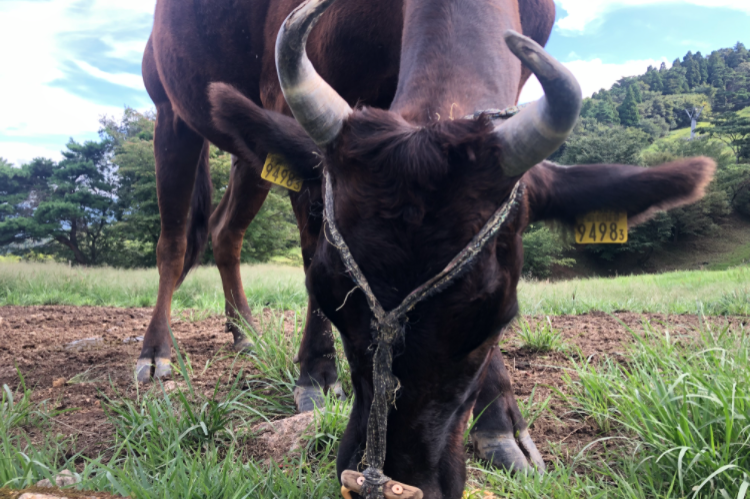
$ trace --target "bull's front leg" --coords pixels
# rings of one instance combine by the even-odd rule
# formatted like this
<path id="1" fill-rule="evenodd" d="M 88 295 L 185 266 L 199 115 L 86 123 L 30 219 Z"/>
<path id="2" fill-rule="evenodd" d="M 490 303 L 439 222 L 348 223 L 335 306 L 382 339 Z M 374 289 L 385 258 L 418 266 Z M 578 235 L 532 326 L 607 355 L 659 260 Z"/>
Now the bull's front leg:
<path id="1" fill-rule="evenodd" d="M 300 376 L 296 383 L 294 391 L 294 398 L 298 412 L 305 412 L 312 411 L 315 406 L 322 407 L 324 394 L 331 390 L 340 400 L 346 398 L 340 383 L 337 377 L 336 354 L 331 323 L 325 317 L 319 309 L 314 297 L 309 297 L 307 319 L 300 348 L 296 358 L 300 365 Z"/>
<path id="2" fill-rule="evenodd" d="M 494 345 L 486 375 L 481 386 L 479 395 L 474 408 L 474 417 L 478 418 L 471 431 L 472 442 L 480 458 L 488 461 L 498 468 L 511 469 L 518 471 L 527 470 L 534 466 L 540 471 L 545 471 L 545 464 L 529 433 L 528 426 L 522 416 L 515 399 L 509 374 L 505 367 L 500 348 Z"/>
<path id="3" fill-rule="evenodd" d="M 312 411 L 315 406 L 322 407 L 324 394 L 331 390 L 341 400 L 346 398 L 337 376 L 336 353 L 331 323 L 320 310 L 315 297 L 309 296 L 306 321 L 299 350 L 295 358 L 300 367 L 300 375 L 294 389 L 294 399 L 298 412 Z M 306 182 L 300 194 L 290 191 L 290 196 L 300 232 L 300 237 L 304 268 L 307 273 L 316 249 L 322 225 L 322 202 L 319 182 Z"/>

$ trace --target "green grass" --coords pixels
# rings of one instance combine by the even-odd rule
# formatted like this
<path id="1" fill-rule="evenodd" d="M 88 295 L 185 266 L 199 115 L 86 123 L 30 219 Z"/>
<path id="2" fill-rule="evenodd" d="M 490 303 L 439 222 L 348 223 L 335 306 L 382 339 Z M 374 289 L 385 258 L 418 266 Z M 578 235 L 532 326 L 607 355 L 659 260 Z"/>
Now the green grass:
<path id="1" fill-rule="evenodd" d="M 566 347 L 560 332 L 553 328 L 548 316 L 546 321 L 538 321 L 535 326 L 531 326 L 526 318 L 520 317 L 515 328 L 519 337 L 522 341 L 521 347 L 535 353 L 545 353 L 553 351 L 563 351 Z"/>
<path id="2" fill-rule="evenodd" d="M 487 490 L 497 497 L 530 498 L 598 498 L 627 499 L 688 498 L 745 499 L 750 483 L 750 333 L 741 327 L 700 327 L 676 339 L 667 328 L 644 324 L 645 336 L 633 333 L 636 340 L 624 362 L 606 358 L 594 364 L 579 364 L 565 378 L 571 414 L 594 419 L 601 433 L 599 439 L 575 456 L 555 455 L 545 475 L 514 476 L 469 459 L 468 497 L 482 498 Z M 168 393 L 159 384 L 133 398 L 111 397 L 103 404 L 116 436 L 106 459 L 71 455 L 71 442 L 50 434 L 42 444 L 31 445 L 28 431 L 48 431 L 52 415 L 45 405 L 31 403 L 31 393 L 21 385 L 16 391 L 4 386 L 0 398 L 0 485 L 21 488 L 68 469 L 80 478 L 79 488 L 112 492 L 135 498 L 336 498 L 339 492 L 335 472 L 335 456 L 352 404 L 328 397 L 304 435 L 306 446 L 280 464 L 254 462 L 246 450 L 253 437 L 250 426 L 286 412 L 277 408 L 285 388 L 249 383 L 241 371 L 230 369 L 214 389 L 204 394 L 191 385 L 186 361 L 178 351 L 178 389 Z M 290 356 L 261 347 L 256 360 L 283 374 Z M 548 410 L 549 398 L 540 401 L 533 395 L 519 404 L 531 422 Z M 283 341 L 284 329 L 268 324 L 266 346 Z"/>
<path id="3" fill-rule="evenodd" d="M 212 389 L 204 393 L 189 382 L 210 366 L 195 366 L 178 351 L 177 390 L 168 393 L 158 384 L 132 398 L 114 395 L 103 403 L 114 434 L 110 450 L 94 459 L 74 453 L 74 442 L 53 432 L 53 413 L 46 403 L 32 403 L 32 393 L 23 385 L 0 390 L 0 486 L 21 488 L 68 469 L 80 478 L 79 488 L 106 491 L 134 498 L 339 498 L 334 459 L 351 407 L 351 400 L 343 403 L 328 397 L 306 432 L 304 449 L 280 464 L 255 462 L 250 454 L 253 424 L 293 414 L 291 387 L 299 372 L 291 358 L 299 345 L 299 332 L 285 334 L 282 313 L 267 316 L 259 314 L 261 334 L 244 325 L 255 346 L 252 375 L 230 367 Z M 685 498 L 748 499 L 750 463 L 750 334 L 740 326 L 715 328 L 705 325 L 677 339 L 668 328 L 647 325 L 627 356 L 615 359 L 599 358 L 593 363 L 580 363 L 564 377 L 570 413 L 594 421 L 600 433 L 598 442 L 571 457 L 559 448 L 545 475 L 513 476 L 469 459 L 468 497 L 482 497 L 484 489 L 504 498 L 593 498 L 634 499 Z M 558 282 L 522 282 L 519 291 L 522 311 L 543 314 L 623 310 L 658 312 L 748 313 L 749 268 Z M 131 306 L 156 294 L 156 272 L 69 268 L 61 264 L 0 264 L 0 303 L 26 304 L 55 303 Z M 306 302 L 301 270 L 267 265 L 242 268 L 252 306 L 303 311 Z M 218 312 L 224 308 L 217 271 L 204 267 L 191 276 L 180 291 L 180 306 Z M 542 323 L 521 333 L 524 342 L 542 351 L 565 349 L 558 332 Z M 546 416 L 551 398 L 542 399 L 533 393 L 518 404 L 529 421 Z M 339 373 L 347 393 L 352 391 L 347 364 L 339 358 Z M 108 383 L 84 373 L 74 382 Z"/>
<path id="4" fill-rule="evenodd" d="M 149 307 L 154 305 L 158 288 L 158 274 L 157 269 L 131 270 L 73 267 L 56 263 L 0 263 L 0 305 L 41 305 L 52 304 L 131 307 Z M 278 309 L 293 309 L 306 306 L 307 301 L 303 272 L 300 268 L 278 265 L 242 265 L 241 273 L 248 301 L 253 308 L 266 306 Z M 178 310 L 192 308 L 220 313 L 224 311 L 223 291 L 217 269 L 213 267 L 200 267 L 191 273 L 174 296 L 173 309 Z"/>
<path id="5" fill-rule="evenodd" d="M 535 315 L 544 314 L 579 314 L 597 310 L 606 312 L 623 311 L 681 314 L 686 313 L 702 313 L 708 315 L 750 315 L 750 267 L 744 266 L 722 271 L 681 271 L 662 274 L 583 279 L 556 282 L 532 281 L 522 282 L 519 286 L 519 298 L 521 311 L 525 314 Z"/>
<path id="6" fill-rule="evenodd" d="M 719 271 L 684 271 L 650 275 L 581 279 L 548 283 L 544 281 L 522 281 L 519 286 L 519 300 L 523 314 L 580 314 L 595 310 L 609 312 L 624 310 L 636 312 L 701 313 L 711 315 L 750 314 L 750 269 L 747 265 Z M 156 270 L 120 270 L 104 268 L 81 268 L 52 263 L 0 263 L 0 305 L 34 305 L 57 304 L 130 307 L 153 306 L 157 290 L 158 276 Z M 255 309 L 262 307 L 285 310 L 303 310 L 307 301 L 302 269 L 275 265 L 246 265 L 241 268 L 243 281 L 250 305 Z M 202 267 L 192 272 L 175 295 L 173 309 L 196 309 L 213 313 L 223 313 L 224 305 L 220 279 L 216 268 Z M 736 257 L 742 260 L 744 253 Z"/>
<path id="7" fill-rule="evenodd" d="M 636 341 L 625 365 L 609 359 L 599 366 L 581 365 L 576 368 L 577 382 L 568 377 L 568 383 L 575 387 L 572 405 L 585 415 L 592 417 L 606 435 L 614 429 L 621 435 L 619 467 L 623 469 L 631 468 L 657 495 L 667 497 L 708 497 L 745 498 L 750 482 L 750 331 L 740 328 L 703 326 L 698 338 L 671 338 L 668 328 L 661 331 L 644 326 L 648 335 L 644 338 L 634 333 Z"/>

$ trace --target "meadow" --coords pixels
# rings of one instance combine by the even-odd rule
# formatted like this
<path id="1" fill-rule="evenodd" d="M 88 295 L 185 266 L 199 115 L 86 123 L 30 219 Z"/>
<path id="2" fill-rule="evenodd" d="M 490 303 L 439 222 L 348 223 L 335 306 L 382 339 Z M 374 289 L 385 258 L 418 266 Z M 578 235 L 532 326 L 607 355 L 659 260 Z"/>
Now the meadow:
<path id="1" fill-rule="evenodd" d="M 747 325 L 750 269 L 741 267 L 723 271 L 703 271 L 554 282 L 524 280 L 518 288 L 523 316 L 501 343 L 525 417 L 548 463 L 548 473 L 519 476 L 494 469 L 467 454 L 469 474 L 465 497 L 644 498 L 700 497 L 744 499 L 750 487 L 750 340 Z M 291 387 L 298 372 L 292 358 L 298 346 L 306 299 L 302 271 L 296 268 L 264 265 L 243 267 L 242 275 L 248 298 L 260 323 L 245 329 L 257 346 L 251 356 L 216 355 L 200 361 L 176 333 L 175 390 L 159 383 L 144 388 L 109 374 L 94 376 L 94 366 L 80 366 L 81 374 L 68 380 L 67 385 L 85 385 L 98 393 L 106 436 L 102 453 L 82 452 L 79 441 L 61 429 L 81 408 L 61 404 L 33 381 L 35 373 L 29 367 L 13 366 L 15 383 L 4 383 L 0 397 L 0 487 L 22 489 L 67 469 L 78 478 L 77 488 L 140 498 L 340 498 L 334 457 L 352 403 L 327 399 L 304 434 L 302 448 L 278 461 L 256 458 L 253 425 L 292 416 Z M 61 264 L 0 263 L 0 316 L 15 306 L 52 305 L 151 307 L 156 293 L 156 272 L 72 268 Z M 175 316 L 199 322 L 224 310 L 217 270 L 202 267 L 191 274 L 175 297 Z M 623 342 L 593 352 L 594 341 L 616 326 Z M 346 362 L 338 362 L 345 388 L 349 390 Z M 599 321 L 601 332 L 588 332 L 592 320 Z"/>
<path id="2" fill-rule="evenodd" d="M 750 268 L 744 265 L 721 271 L 684 271 L 659 274 L 582 279 L 552 282 L 532 280 L 520 282 L 519 289 L 520 308 L 524 314 L 578 314 L 594 311 L 613 312 L 621 309 L 634 312 L 693 313 L 715 315 L 750 315 Z M 110 268 L 72 267 L 57 263 L 0 263 L 0 305 L 82 305 L 128 307 L 149 307 L 154 305 L 158 286 L 158 272 L 154 269 L 124 271 Z M 241 273 L 249 304 L 254 308 L 266 306 L 274 309 L 292 310 L 307 306 L 303 270 L 294 267 L 264 264 L 241 266 Z M 214 267 L 200 267 L 192 272 L 174 296 L 173 310 L 193 309 L 223 314 L 224 304 L 220 278 Z"/>

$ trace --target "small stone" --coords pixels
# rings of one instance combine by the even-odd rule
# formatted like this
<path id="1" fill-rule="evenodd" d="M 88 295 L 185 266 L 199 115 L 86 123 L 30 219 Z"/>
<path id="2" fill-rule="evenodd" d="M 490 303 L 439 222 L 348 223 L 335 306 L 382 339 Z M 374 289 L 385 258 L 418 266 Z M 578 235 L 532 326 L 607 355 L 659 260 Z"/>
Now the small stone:
<path id="1" fill-rule="evenodd" d="M 75 351 L 81 351 L 96 347 L 103 345 L 104 341 L 102 337 L 98 336 L 99 337 L 92 337 L 86 338 L 79 340 L 74 341 L 65 345 L 65 349 Z"/>
<path id="2" fill-rule="evenodd" d="M 64 386 L 66 382 L 66 379 L 64 378 L 58 378 L 54 380 L 52 384 L 53 388 L 58 388 Z"/>
<path id="3" fill-rule="evenodd" d="M 251 429 L 257 434 L 257 438 L 266 445 L 269 457 L 277 461 L 283 459 L 284 456 L 299 449 L 305 445 L 302 437 L 306 429 L 313 423 L 314 412 L 306 412 L 287 418 L 267 423 L 263 423 L 255 426 Z"/>
<path id="4" fill-rule="evenodd" d="M 75 476 L 68 470 L 62 470 L 55 478 L 55 485 L 58 487 L 68 486 L 76 483 L 80 480 Z M 53 486 L 49 479 L 44 479 L 39 481 L 36 485 L 40 487 L 53 487 Z"/>
<path id="5" fill-rule="evenodd" d="M 130 343 L 142 342 L 145 338 L 142 336 L 133 336 L 123 339 L 123 343 L 127 344 Z"/>

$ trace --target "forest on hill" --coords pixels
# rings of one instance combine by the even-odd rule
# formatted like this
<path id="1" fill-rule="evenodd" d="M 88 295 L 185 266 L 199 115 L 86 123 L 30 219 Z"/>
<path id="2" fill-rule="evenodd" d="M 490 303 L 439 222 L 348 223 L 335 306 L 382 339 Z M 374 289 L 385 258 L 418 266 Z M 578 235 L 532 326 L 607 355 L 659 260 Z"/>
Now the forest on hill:
<path id="1" fill-rule="evenodd" d="M 653 252 L 681 241 L 712 237 L 728 221 L 750 217 L 750 52 L 739 42 L 733 47 L 715 51 L 707 56 L 690 52 L 670 66 L 650 67 L 644 75 L 626 78 L 584 100 L 579 122 L 572 136 L 550 159 L 563 164 L 623 163 L 652 166 L 686 156 L 703 155 L 713 157 L 720 167 L 705 199 L 694 205 L 657 215 L 653 220 L 633 230 L 626 245 L 590 245 L 573 252 L 571 236 L 562 230 L 539 225 L 530 227 L 523 239 L 526 257 L 524 272 L 531 277 L 546 277 L 556 268 L 573 265 L 578 258 L 607 262 L 635 256 L 637 262 L 645 262 Z M 160 231 L 153 152 L 154 115 L 126 108 L 122 117 L 101 119 L 100 140 L 81 143 L 71 139 L 58 162 L 39 157 L 19 168 L 0 158 L 0 258 L 67 261 L 78 265 L 106 265 L 118 267 L 148 267 L 156 264 L 156 246 Z M 283 261 L 300 265 L 301 259 L 295 220 L 284 190 L 275 186 L 245 236 L 242 257 L 244 262 Z M 212 147 L 210 153 L 214 206 L 218 203 L 228 183 L 231 165 L 230 155 Z M 691 114 L 698 112 L 697 135 L 690 141 Z M 210 243 L 203 263 L 213 262 Z"/>
<path id="2" fill-rule="evenodd" d="M 584 100 L 579 121 L 571 137 L 550 159 L 564 165 L 611 163 L 632 164 L 650 167 L 684 157 L 703 155 L 716 159 L 718 167 L 716 176 L 704 199 L 693 205 L 658 214 L 650 221 L 631 230 L 627 244 L 620 245 L 589 245 L 572 250 L 572 234 L 542 225 L 530 227 L 524 237 L 526 273 L 538 277 L 547 277 L 555 266 L 572 266 L 576 259 L 585 260 L 595 267 L 612 267 L 611 263 L 620 260 L 630 267 L 644 265 L 655 251 L 677 249 L 681 242 L 693 242 L 718 236 L 722 227 L 736 220 L 750 220 L 750 53 L 741 42 L 732 48 L 720 49 L 707 55 L 689 52 L 681 59 L 676 59 L 669 68 L 663 62 L 659 68 L 651 67 L 642 75 L 622 78 L 609 89 L 602 89 Z M 691 116 L 698 114 L 695 137 L 691 140 Z"/>

